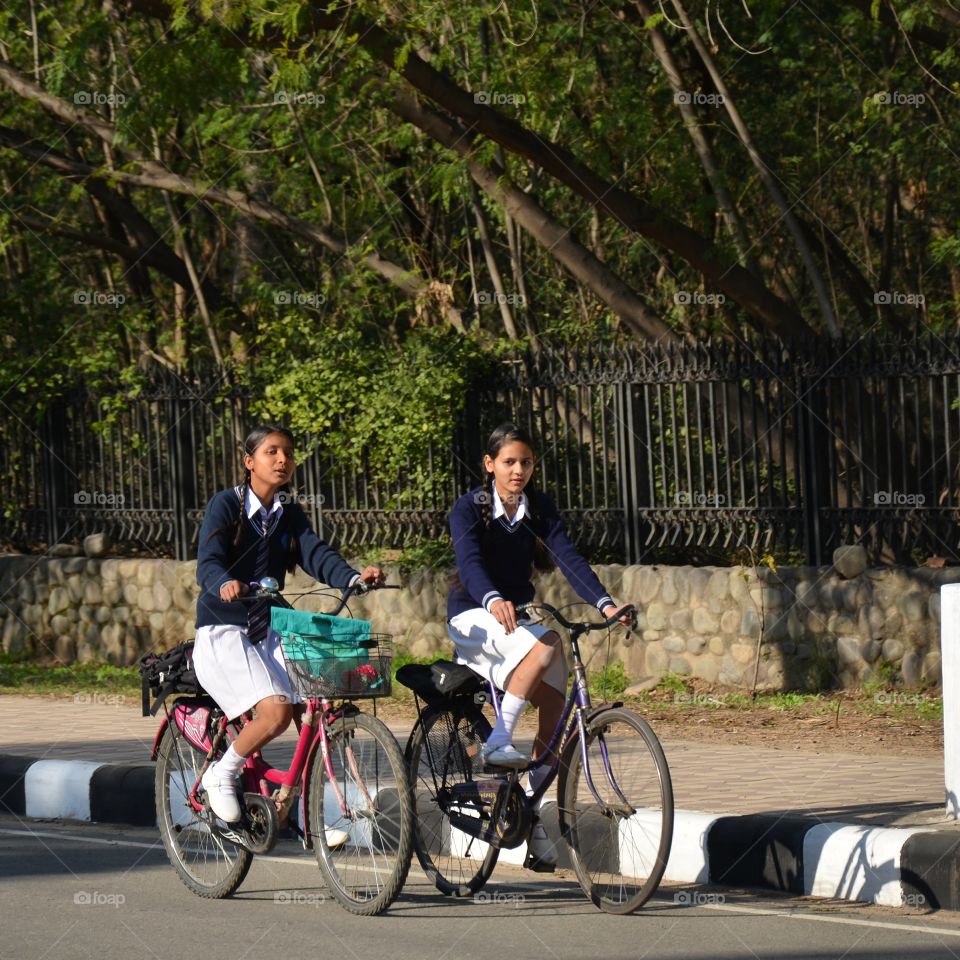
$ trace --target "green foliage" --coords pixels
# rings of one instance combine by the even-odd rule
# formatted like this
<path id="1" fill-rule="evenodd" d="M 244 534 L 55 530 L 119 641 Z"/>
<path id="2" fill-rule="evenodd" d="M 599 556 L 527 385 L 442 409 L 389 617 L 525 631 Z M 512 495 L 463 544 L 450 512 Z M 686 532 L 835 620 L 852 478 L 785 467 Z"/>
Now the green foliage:
<path id="1" fill-rule="evenodd" d="M 120 667 L 108 664 L 91 662 L 87 663 L 51 664 L 30 659 L 22 655 L 0 654 L 0 693 L 98 694 L 115 697 L 114 703 L 139 700 L 140 676 L 138 667 Z"/>
<path id="2" fill-rule="evenodd" d="M 617 660 L 606 664 L 598 670 L 591 673 L 588 678 L 588 686 L 591 697 L 601 700 L 612 700 L 620 697 L 630 684 L 630 680 L 621 661 Z"/>

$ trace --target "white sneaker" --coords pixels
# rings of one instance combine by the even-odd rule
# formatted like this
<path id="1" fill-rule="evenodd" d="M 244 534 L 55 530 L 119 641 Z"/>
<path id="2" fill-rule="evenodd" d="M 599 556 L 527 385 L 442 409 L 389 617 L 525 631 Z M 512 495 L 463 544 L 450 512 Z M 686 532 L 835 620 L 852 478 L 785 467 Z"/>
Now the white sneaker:
<path id="1" fill-rule="evenodd" d="M 527 857 L 523 866 L 536 872 L 551 872 L 555 870 L 557 861 L 556 845 L 549 837 L 541 821 L 537 820 L 532 828 L 527 847 Z"/>
<path id="2" fill-rule="evenodd" d="M 326 843 L 329 850 L 334 851 L 344 846 L 349 841 L 349 834 L 344 831 L 334 828 L 324 828 Z"/>
<path id="3" fill-rule="evenodd" d="M 224 777 L 219 774 L 215 765 L 204 773 L 201 779 L 201 784 L 206 792 L 209 804 L 214 814 L 220 819 L 228 823 L 235 823 L 241 820 L 241 812 L 237 793 L 238 777 Z"/>
<path id="4" fill-rule="evenodd" d="M 521 753 L 510 743 L 495 745 L 485 743 L 481 749 L 481 759 L 485 765 L 516 769 L 521 769 L 530 764 L 531 760 L 530 756 Z"/>

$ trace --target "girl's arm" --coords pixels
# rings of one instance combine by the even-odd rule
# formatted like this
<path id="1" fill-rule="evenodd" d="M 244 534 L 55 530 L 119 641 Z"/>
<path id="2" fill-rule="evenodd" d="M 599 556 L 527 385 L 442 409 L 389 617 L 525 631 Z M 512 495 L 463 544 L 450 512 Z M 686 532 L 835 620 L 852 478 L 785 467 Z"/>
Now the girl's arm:
<path id="1" fill-rule="evenodd" d="M 290 533 L 297 538 L 300 554 L 300 566 L 311 576 L 320 582 L 336 589 L 344 589 L 362 576 L 346 562 L 340 554 L 321 539 L 313 529 L 301 507 L 295 503 L 284 505 L 284 512 L 290 512 Z"/>
<path id="2" fill-rule="evenodd" d="M 235 496 L 231 499 L 220 496 L 211 500 L 206 509 L 199 536 L 196 578 L 201 589 L 219 597 L 221 585 L 235 579 L 229 569 L 230 549 L 235 529 L 237 505 Z M 229 512 L 232 504 L 233 512 Z"/>
<path id="3" fill-rule="evenodd" d="M 461 583 L 466 591 L 480 606 L 489 611 L 492 604 L 503 599 L 488 573 L 483 560 L 481 542 L 483 524 L 472 504 L 471 495 L 467 494 L 457 501 L 450 515 L 449 522 L 457 567 Z"/>

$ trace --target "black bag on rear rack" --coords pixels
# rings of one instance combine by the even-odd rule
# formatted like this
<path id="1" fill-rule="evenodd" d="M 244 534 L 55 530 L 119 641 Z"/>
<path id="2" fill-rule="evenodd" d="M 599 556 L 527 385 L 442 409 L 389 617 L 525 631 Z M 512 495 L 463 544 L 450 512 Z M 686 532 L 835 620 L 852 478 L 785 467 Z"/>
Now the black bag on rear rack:
<path id="1" fill-rule="evenodd" d="M 429 704 L 434 705 L 446 702 L 454 697 L 470 695 L 488 689 L 486 680 L 467 666 L 440 659 L 432 664 L 406 664 L 397 671 L 396 676 L 397 681 L 411 689 L 418 696 Z"/>
<path id="2" fill-rule="evenodd" d="M 161 654 L 147 653 L 139 657 L 138 664 L 141 675 L 143 716 L 154 715 L 158 712 L 165 698 L 173 694 L 204 695 L 205 692 L 198 681 L 192 659 L 193 641 L 183 643 Z M 155 700 L 151 707 L 150 703 L 151 694 Z"/>

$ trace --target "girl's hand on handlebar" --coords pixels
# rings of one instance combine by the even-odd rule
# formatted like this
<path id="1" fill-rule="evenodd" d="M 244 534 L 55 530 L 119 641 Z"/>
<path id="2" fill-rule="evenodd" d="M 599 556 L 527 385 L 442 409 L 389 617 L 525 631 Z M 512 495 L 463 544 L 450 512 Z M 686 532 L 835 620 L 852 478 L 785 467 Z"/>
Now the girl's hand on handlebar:
<path id="1" fill-rule="evenodd" d="M 220 588 L 220 598 L 226 602 L 231 602 L 237 600 L 249 592 L 249 586 L 241 581 L 237 580 L 232 580 L 223 584 Z"/>
<path id="2" fill-rule="evenodd" d="M 515 631 L 517 624 L 517 619 L 515 607 L 512 602 L 504 600 L 496 600 L 490 606 L 489 611 L 499 623 L 503 626 L 505 631 L 508 635 Z"/>
<path id="3" fill-rule="evenodd" d="M 603 618 L 609 619 L 615 615 L 620 611 L 627 611 L 618 618 L 623 626 L 629 629 L 635 626 L 636 621 L 635 617 L 635 613 L 630 604 L 626 604 L 619 607 L 612 605 L 606 606 L 602 612 Z"/>
<path id="4" fill-rule="evenodd" d="M 375 565 L 369 565 L 360 573 L 360 580 L 371 587 L 382 586 L 385 582 L 386 578 L 381 568 Z"/>

